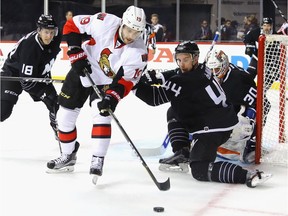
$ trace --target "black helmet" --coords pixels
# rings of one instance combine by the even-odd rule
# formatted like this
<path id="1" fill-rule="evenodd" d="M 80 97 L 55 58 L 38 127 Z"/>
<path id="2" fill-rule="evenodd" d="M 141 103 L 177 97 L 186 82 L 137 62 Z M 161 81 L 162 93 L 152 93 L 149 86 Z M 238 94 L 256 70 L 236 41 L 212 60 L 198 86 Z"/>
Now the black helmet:
<path id="1" fill-rule="evenodd" d="M 198 54 L 200 53 L 198 46 L 194 41 L 185 41 L 177 45 L 177 47 L 175 49 L 175 54 L 181 53 L 185 53 Z"/>
<path id="2" fill-rule="evenodd" d="M 273 23 L 273 19 L 268 17 L 264 17 L 266 18 L 263 18 L 262 22 L 262 26 L 264 24 L 268 24 L 272 25 Z"/>
<path id="3" fill-rule="evenodd" d="M 39 18 L 37 22 L 37 27 L 40 28 L 54 29 L 57 28 L 57 25 L 52 16 L 53 15 L 46 15 L 42 14 Z"/>

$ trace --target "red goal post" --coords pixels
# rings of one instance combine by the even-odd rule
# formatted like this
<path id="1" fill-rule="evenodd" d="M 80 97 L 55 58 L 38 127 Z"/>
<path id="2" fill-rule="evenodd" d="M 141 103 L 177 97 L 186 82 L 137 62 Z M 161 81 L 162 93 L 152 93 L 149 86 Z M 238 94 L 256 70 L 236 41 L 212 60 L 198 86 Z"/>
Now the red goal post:
<path id="1" fill-rule="evenodd" d="M 288 125 L 287 127 L 288 119 L 288 96 L 287 92 L 288 74 L 288 36 L 282 35 L 260 35 L 258 42 L 258 61 L 257 84 L 257 95 L 256 136 L 256 140 L 255 163 L 258 164 L 264 162 L 287 165 L 288 155 L 287 141 L 288 137 Z"/>

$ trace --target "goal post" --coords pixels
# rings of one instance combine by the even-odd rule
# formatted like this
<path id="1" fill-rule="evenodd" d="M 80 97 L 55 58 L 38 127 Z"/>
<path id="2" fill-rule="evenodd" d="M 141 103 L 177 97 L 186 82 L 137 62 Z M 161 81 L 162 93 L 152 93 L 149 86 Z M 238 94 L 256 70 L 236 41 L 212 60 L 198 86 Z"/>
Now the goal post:
<path id="1" fill-rule="evenodd" d="M 260 35 L 258 42 L 258 61 L 257 84 L 256 127 L 256 140 L 255 163 L 257 164 L 264 162 L 282 164 L 287 166 L 288 154 L 287 139 L 288 141 L 288 96 L 287 92 L 288 76 L 288 36 L 282 35 Z"/>

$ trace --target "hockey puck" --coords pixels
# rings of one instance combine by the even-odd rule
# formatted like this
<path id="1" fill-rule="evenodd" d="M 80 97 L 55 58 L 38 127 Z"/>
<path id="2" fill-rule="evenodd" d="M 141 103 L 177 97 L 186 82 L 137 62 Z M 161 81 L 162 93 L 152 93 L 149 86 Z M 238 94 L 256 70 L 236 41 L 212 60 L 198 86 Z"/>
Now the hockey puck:
<path id="1" fill-rule="evenodd" d="M 152 209 L 156 212 L 164 212 L 164 207 L 155 207 Z"/>

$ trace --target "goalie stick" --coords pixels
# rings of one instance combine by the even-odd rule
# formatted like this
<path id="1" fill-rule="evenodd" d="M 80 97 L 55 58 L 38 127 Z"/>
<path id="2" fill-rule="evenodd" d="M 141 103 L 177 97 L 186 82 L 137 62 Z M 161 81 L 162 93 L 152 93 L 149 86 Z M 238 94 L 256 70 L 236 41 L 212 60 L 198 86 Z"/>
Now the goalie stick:
<path id="1" fill-rule="evenodd" d="M 170 141 L 168 134 L 167 134 L 164 140 L 160 146 L 153 148 L 140 148 L 138 149 L 140 153 L 144 156 L 154 156 L 163 155 L 165 153 Z M 220 34 L 217 30 L 214 37 L 214 38 L 208 51 L 205 57 L 204 61 L 206 61 L 208 54 L 214 47 L 214 46 L 217 42 L 219 38 Z"/>
<path id="2" fill-rule="evenodd" d="M 113 112 L 109 109 L 108 111 L 110 115 L 114 120 L 118 126 L 124 136 L 131 147 L 134 151 L 135 153 L 140 159 L 142 163 L 142 164 L 149 174 L 153 181 L 155 183 L 159 190 L 164 191 L 169 190 L 170 188 L 170 178 L 169 178 L 164 182 L 158 182 L 154 175 L 139 152 L 126 132 Z M 90 82 L 94 91 L 99 98 L 102 99 L 103 97 L 100 91 L 92 79 L 88 71 L 83 71 Z"/>
<path id="3" fill-rule="evenodd" d="M 29 82 L 37 82 L 48 83 L 46 84 L 51 83 L 62 83 L 65 81 L 60 79 L 44 78 L 27 77 L 20 77 L 4 76 L 0 76 L 0 80 L 9 81 L 16 81 L 20 82 L 18 81 Z"/>

